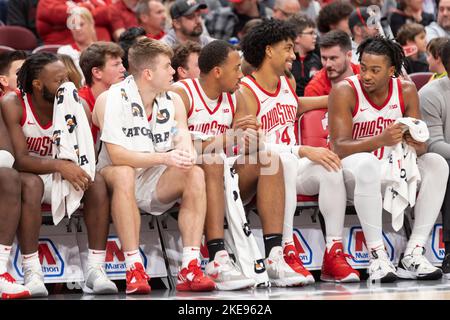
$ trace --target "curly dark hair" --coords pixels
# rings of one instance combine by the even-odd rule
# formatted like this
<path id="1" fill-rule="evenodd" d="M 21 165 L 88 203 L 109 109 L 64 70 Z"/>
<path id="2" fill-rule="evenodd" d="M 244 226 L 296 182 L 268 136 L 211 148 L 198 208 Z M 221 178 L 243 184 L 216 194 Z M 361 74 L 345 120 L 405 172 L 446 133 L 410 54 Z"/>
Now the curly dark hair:
<path id="1" fill-rule="evenodd" d="M 382 55 L 387 56 L 390 62 L 390 65 L 395 67 L 394 77 L 399 77 L 402 73 L 402 68 L 405 62 L 405 55 L 402 47 L 398 43 L 391 39 L 386 38 L 379 35 L 374 37 L 370 37 L 364 40 L 359 46 L 357 50 L 357 54 L 359 55 L 359 62 L 361 62 L 362 54 L 367 53 L 377 55 Z"/>
<path id="2" fill-rule="evenodd" d="M 56 54 L 52 53 L 44 52 L 33 54 L 27 58 L 22 66 L 19 71 L 17 77 L 17 84 L 23 96 L 26 92 L 30 94 L 33 92 L 33 86 L 32 84 L 33 80 L 37 79 L 40 73 L 48 63 L 49 64 L 59 60 Z"/>
<path id="3" fill-rule="evenodd" d="M 318 30 L 322 33 L 326 33 L 331 30 L 330 25 L 336 24 L 343 19 L 348 18 L 353 11 L 353 6 L 347 1 L 335 1 L 331 3 L 324 6 L 320 11 L 317 20 L 317 24 Z"/>
<path id="4" fill-rule="evenodd" d="M 195 53 L 200 54 L 202 49 L 200 45 L 196 42 L 188 40 L 184 44 L 180 44 L 173 48 L 174 54 L 171 61 L 172 67 L 175 71 L 173 78 L 174 82 L 179 80 L 178 71 L 177 72 L 178 67 L 182 67 L 186 69 L 187 67 L 188 59 L 191 53 Z"/>
<path id="5" fill-rule="evenodd" d="M 265 51 L 266 47 L 288 39 L 295 41 L 296 35 L 296 31 L 294 26 L 288 22 L 271 19 L 269 20 L 265 19 L 259 24 L 252 28 L 243 39 L 241 47 L 246 61 L 256 68 L 259 68 L 263 61 L 265 56 Z"/>

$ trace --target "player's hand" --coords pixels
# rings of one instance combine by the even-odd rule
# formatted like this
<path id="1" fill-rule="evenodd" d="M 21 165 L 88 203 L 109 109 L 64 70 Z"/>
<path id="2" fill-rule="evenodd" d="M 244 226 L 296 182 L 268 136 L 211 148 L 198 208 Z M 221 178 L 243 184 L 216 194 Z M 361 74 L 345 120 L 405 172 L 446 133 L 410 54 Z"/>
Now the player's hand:
<path id="1" fill-rule="evenodd" d="M 248 129 L 243 132 L 242 141 L 242 145 L 246 154 L 251 153 L 257 152 L 258 150 L 262 149 L 262 146 L 265 140 L 265 136 L 263 131 L 260 129 L 256 131 L 252 129 Z"/>
<path id="2" fill-rule="evenodd" d="M 90 176 L 83 169 L 73 162 L 65 160 L 61 160 L 59 164 L 58 171 L 64 179 L 70 182 L 76 191 L 83 190 L 81 191 L 86 191 L 90 186 L 93 182 Z"/>
<path id="3" fill-rule="evenodd" d="M 337 155 L 332 151 L 326 148 L 321 147 L 301 146 L 299 152 L 300 157 L 305 157 L 313 162 L 321 165 L 328 171 L 339 171 L 341 168 L 341 161 Z"/>
<path id="4" fill-rule="evenodd" d="M 243 130 L 251 129 L 255 131 L 259 129 L 261 125 L 257 122 L 256 117 L 253 115 L 247 115 L 236 120 L 233 127 L 236 130 L 240 129 Z"/>
<path id="5" fill-rule="evenodd" d="M 384 129 L 384 130 L 379 136 L 381 140 L 383 146 L 393 146 L 397 144 L 402 141 L 404 132 L 403 133 L 403 129 L 404 125 L 398 123 L 396 124 L 390 125 L 390 126 Z"/>
<path id="6" fill-rule="evenodd" d="M 193 157 L 192 153 L 185 151 L 177 149 L 175 149 L 169 152 L 165 153 L 164 152 L 165 159 L 164 164 L 168 166 L 176 167 L 182 169 L 189 169 L 193 166 L 195 162 L 195 158 Z"/>
<path id="7" fill-rule="evenodd" d="M 404 134 L 404 140 L 408 145 L 412 147 L 416 150 L 416 154 L 419 156 L 425 153 L 427 148 L 426 145 L 427 144 L 423 142 L 419 142 L 413 139 L 409 132 L 409 131 Z"/>

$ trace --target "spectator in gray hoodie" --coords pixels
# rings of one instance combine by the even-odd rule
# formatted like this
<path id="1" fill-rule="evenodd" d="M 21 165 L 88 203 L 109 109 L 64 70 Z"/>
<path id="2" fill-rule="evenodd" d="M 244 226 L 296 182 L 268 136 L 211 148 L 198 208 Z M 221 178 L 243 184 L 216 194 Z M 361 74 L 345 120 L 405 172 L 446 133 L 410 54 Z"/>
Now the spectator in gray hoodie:
<path id="1" fill-rule="evenodd" d="M 437 19 L 437 22 L 433 22 L 426 27 L 426 32 L 427 42 L 435 38 L 440 37 L 450 37 L 450 0 L 441 0 L 439 3 Z"/>

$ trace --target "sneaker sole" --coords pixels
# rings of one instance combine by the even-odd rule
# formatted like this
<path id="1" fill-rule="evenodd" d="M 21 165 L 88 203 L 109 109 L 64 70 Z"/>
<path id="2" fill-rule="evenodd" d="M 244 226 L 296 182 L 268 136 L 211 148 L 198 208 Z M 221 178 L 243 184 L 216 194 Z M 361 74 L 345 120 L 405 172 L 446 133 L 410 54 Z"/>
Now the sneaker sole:
<path id="1" fill-rule="evenodd" d="M 143 287 L 139 287 L 132 289 L 126 289 L 126 294 L 146 294 L 150 293 L 151 289 L 150 287 L 142 286 Z"/>
<path id="2" fill-rule="evenodd" d="M 87 294 L 95 294 L 102 295 L 113 294 L 117 294 L 118 292 L 118 290 L 116 286 L 112 286 L 101 288 L 102 289 L 98 288 L 97 290 L 94 290 L 86 286 L 83 286 L 83 292 Z"/>
<path id="3" fill-rule="evenodd" d="M 226 291 L 240 290 L 255 286 L 256 284 L 254 280 L 253 279 L 249 279 L 244 281 L 242 280 L 231 281 L 225 282 L 216 282 L 216 286 L 217 290 Z"/>
<path id="4" fill-rule="evenodd" d="M 438 269 L 431 273 L 424 275 L 417 275 L 413 272 L 411 272 L 402 268 L 398 268 L 397 271 L 398 277 L 404 279 L 426 280 L 437 280 L 441 279 L 443 274 L 441 269 Z"/>
<path id="5" fill-rule="evenodd" d="M 30 292 L 28 291 L 23 291 L 25 292 L 13 293 L 2 293 L 1 295 L 1 299 L 6 300 L 15 299 L 19 299 L 30 298 L 31 296 Z"/>
<path id="6" fill-rule="evenodd" d="M 322 274 L 320 278 L 321 280 L 325 282 L 344 283 L 349 283 L 360 282 L 360 280 L 359 276 L 354 273 L 352 273 L 346 277 L 341 279 L 337 279 L 331 276 L 325 275 Z"/>
<path id="7" fill-rule="evenodd" d="M 304 286 L 308 284 L 308 279 L 304 277 L 303 278 L 284 279 L 276 280 L 270 279 L 271 283 L 276 287 L 289 287 Z"/>
<path id="8" fill-rule="evenodd" d="M 369 276 L 369 280 L 373 282 L 387 283 L 391 283 L 396 281 L 398 278 L 398 277 L 395 273 L 389 272 L 384 277 L 377 279 L 371 279 Z"/>
<path id="9" fill-rule="evenodd" d="M 184 283 L 176 286 L 176 290 L 179 291 L 184 291 L 201 292 L 205 292 L 214 291 L 216 288 L 216 284 L 212 285 L 214 286 L 209 285 L 203 286 L 191 286 L 188 284 L 184 284 Z"/>

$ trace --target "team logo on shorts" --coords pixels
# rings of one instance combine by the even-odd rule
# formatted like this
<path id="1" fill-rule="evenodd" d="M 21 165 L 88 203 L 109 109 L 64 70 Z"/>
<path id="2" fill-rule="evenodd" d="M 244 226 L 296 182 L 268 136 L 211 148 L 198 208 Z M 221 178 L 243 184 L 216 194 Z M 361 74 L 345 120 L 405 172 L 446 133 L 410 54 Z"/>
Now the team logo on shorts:
<path id="1" fill-rule="evenodd" d="M 310 265 L 312 262 L 313 256 L 313 252 L 310 247 L 306 240 L 303 236 L 300 230 L 294 227 L 293 231 L 293 235 L 294 243 L 300 259 L 304 265 Z"/>
<path id="2" fill-rule="evenodd" d="M 138 104 L 133 102 L 131 105 L 132 111 L 132 115 L 136 117 L 140 117 L 142 118 L 144 117 L 143 108 Z"/>
<path id="3" fill-rule="evenodd" d="M 69 114 L 65 115 L 66 124 L 68 128 L 69 133 L 73 133 L 73 132 L 77 125 L 77 121 L 75 115 L 74 115 Z"/>
<path id="4" fill-rule="evenodd" d="M 443 240 L 443 231 L 442 224 L 435 224 L 433 228 L 431 243 L 432 250 L 435 257 L 440 260 L 443 260 L 445 256 L 445 248 Z"/>
<path id="5" fill-rule="evenodd" d="M 44 276 L 46 278 L 53 278 L 62 276 L 64 273 L 65 263 L 60 253 L 55 245 L 51 239 L 47 238 L 40 238 L 39 241 L 38 250 L 39 258 Z M 13 262 L 13 266 L 19 277 L 23 278 L 24 276 L 22 265 L 23 261 L 21 256 L 19 248 L 16 252 Z"/>
<path id="6" fill-rule="evenodd" d="M 117 236 L 108 236 L 107 247 L 106 247 L 105 270 L 108 275 L 126 274 L 125 253 L 121 250 L 121 246 L 120 241 Z M 147 269 L 147 259 L 144 253 L 140 247 L 139 249 L 139 253 L 142 259 L 144 269 Z"/>
<path id="7" fill-rule="evenodd" d="M 259 260 L 255 260 L 254 265 L 254 271 L 256 274 L 260 274 L 265 272 L 266 270 L 264 262 L 264 259 L 257 259 Z"/>
<path id="8" fill-rule="evenodd" d="M 369 254 L 367 249 L 366 242 L 363 231 L 361 226 L 354 226 L 350 228 L 349 236 L 348 245 L 347 249 L 349 254 L 352 256 L 352 260 L 356 263 L 364 264 L 369 263 Z M 394 248 L 392 242 L 384 232 L 382 233 L 385 247 L 388 255 L 392 262 L 394 258 Z"/>

